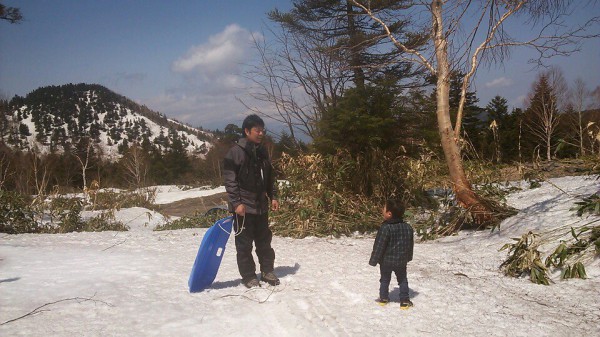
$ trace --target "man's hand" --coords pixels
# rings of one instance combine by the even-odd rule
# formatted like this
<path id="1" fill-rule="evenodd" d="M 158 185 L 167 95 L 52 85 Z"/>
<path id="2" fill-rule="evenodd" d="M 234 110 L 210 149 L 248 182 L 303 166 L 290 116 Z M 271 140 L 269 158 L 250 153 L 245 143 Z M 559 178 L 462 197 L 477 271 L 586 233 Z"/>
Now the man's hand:
<path id="1" fill-rule="evenodd" d="M 235 210 L 235 213 L 240 216 L 245 216 L 245 205 L 243 204 L 241 204 L 237 206 Z"/>
<path id="2" fill-rule="evenodd" d="M 278 211 L 279 207 L 279 204 L 277 200 L 273 199 L 272 201 L 271 199 L 271 209 L 274 211 Z"/>

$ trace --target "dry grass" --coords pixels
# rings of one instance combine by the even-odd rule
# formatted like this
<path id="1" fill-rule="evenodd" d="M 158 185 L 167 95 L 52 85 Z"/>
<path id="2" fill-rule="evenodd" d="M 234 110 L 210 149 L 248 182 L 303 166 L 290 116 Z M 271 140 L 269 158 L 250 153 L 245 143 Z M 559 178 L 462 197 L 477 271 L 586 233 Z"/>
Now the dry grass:
<path id="1" fill-rule="evenodd" d="M 418 159 L 406 157 L 401 151 L 390 151 L 372 150 L 365 154 L 355 155 L 342 151 L 330 156 L 315 154 L 292 157 L 285 155 L 276 163 L 285 180 L 280 189 L 281 211 L 272 216 L 274 232 L 279 235 L 293 237 L 343 235 L 373 231 L 381 220 L 381 207 L 386 199 L 392 197 L 402 200 L 407 207 L 406 217 L 423 240 L 452 234 L 463 228 L 468 228 L 473 221 L 471 213 L 455 204 L 445 163 L 427 153 Z M 465 161 L 465 169 L 468 177 L 482 201 L 493 213 L 485 228 L 497 229 L 502 220 L 515 214 L 515 210 L 505 205 L 505 196 L 511 191 L 505 183 L 510 180 L 527 179 L 534 183 L 544 180 L 561 172 L 565 175 L 577 173 L 588 174 L 599 167 L 596 160 L 572 160 L 534 166 L 522 166 L 494 165 L 487 162 Z M 433 190 L 445 192 L 445 195 L 431 196 Z"/>
<path id="2" fill-rule="evenodd" d="M 373 150 L 367 154 L 353 155 L 346 152 L 340 152 L 335 155 L 327 156 L 317 154 L 294 157 L 284 155 L 277 164 L 287 181 L 280 188 L 281 211 L 272 216 L 274 232 L 280 235 L 296 237 L 314 236 L 345 235 L 357 232 L 368 232 L 376 229 L 376 225 L 382 221 L 381 208 L 387 198 L 401 199 L 409 207 L 427 206 L 432 208 L 436 204 L 425 191 L 425 186 L 432 184 L 431 177 L 441 176 L 434 171 L 443 170 L 441 166 L 426 156 L 416 159 L 406 157 L 401 152 Z"/>

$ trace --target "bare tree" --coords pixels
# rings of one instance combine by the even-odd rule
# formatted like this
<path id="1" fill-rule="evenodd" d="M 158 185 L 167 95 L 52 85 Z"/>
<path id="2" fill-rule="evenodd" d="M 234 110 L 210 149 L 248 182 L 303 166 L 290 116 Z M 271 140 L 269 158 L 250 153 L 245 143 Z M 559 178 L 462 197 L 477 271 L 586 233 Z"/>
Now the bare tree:
<path id="1" fill-rule="evenodd" d="M 553 142 L 561 116 L 564 109 L 560 102 L 566 102 L 567 85 L 561 71 L 557 68 L 551 68 L 551 69 L 539 75 L 538 79 L 534 82 L 532 90 L 528 96 L 529 106 L 528 111 L 530 114 L 527 125 L 528 129 L 534 137 L 540 140 L 546 150 L 546 160 L 550 161 L 552 158 L 552 149 L 555 147 Z"/>
<path id="2" fill-rule="evenodd" d="M 592 92 L 588 89 L 586 84 L 581 78 L 577 78 L 574 83 L 573 89 L 569 91 L 570 95 L 570 104 L 577 118 L 576 128 L 577 130 L 577 138 L 579 143 L 580 153 L 581 156 L 585 156 L 586 151 L 584 143 L 584 138 L 586 131 L 586 127 L 584 124 L 582 116 L 585 109 L 588 108 L 588 103 L 587 103 L 591 96 Z"/>
<path id="3" fill-rule="evenodd" d="M 128 183 L 135 188 L 139 188 L 144 186 L 148 170 L 148 164 L 146 156 L 144 152 L 138 144 L 133 144 L 129 149 L 126 154 L 122 159 L 122 164 L 125 170 L 125 173 Z"/>
<path id="4" fill-rule="evenodd" d="M 8 160 L 5 153 L 2 153 L 0 157 L 0 189 L 3 189 L 8 180 L 13 173 L 10 166 L 11 163 L 9 158 Z"/>
<path id="5" fill-rule="evenodd" d="M 27 175 L 27 187 L 31 186 L 35 186 L 35 196 L 31 202 L 31 206 L 35 208 L 43 209 L 47 194 L 47 188 L 49 181 L 48 166 L 42 155 L 38 156 L 40 152 L 36 146 L 27 152 L 27 157 L 30 161 L 28 169 L 22 167 L 23 170 L 28 170 Z M 38 217 L 43 216 L 40 213 Z"/>
<path id="6" fill-rule="evenodd" d="M 80 140 L 80 145 L 82 141 L 85 147 L 78 152 L 77 147 L 73 147 L 72 153 L 78 161 L 80 165 L 83 183 L 83 191 L 87 202 L 88 198 L 88 194 L 87 181 L 86 175 L 87 171 L 90 167 L 90 161 L 92 153 L 93 147 L 93 143 L 91 138 L 85 137 Z"/>
<path id="7" fill-rule="evenodd" d="M 325 110 L 336 104 L 336 99 L 341 95 L 349 78 L 347 70 L 343 70 L 339 55 L 334 55 L 335 51 L 332 40 L 320 40 L 309 35 L 292 34 L 287 28 L 282 28 L 280 32 L 269 30 L 276 40 L 277 44 L 283 48 L 276 50 L 268 45 L 265 39 L 254 39 L 255 47 L 260 56 L 260 64 L 252 68 L 246 75 L 255 85 L 250 95 L 259 101 L 271 103 L 276 113 L 255 108 L 250 108 L 257 113 L 286 125 L 289 133 L 293 140 L 297 141 L 297 132 L 314 139 L 317 131 L 316 124 Z"/>
<path id="8" fill-rule="evenodd" d="M 599 17 L 594 17 L 580 25 L 573 25 L 569 19 L 572 7 L 580 2 L 560 0 L 459 0 L 450 2 L 441 0 L 415 1 L 413 6 L 406 9 L 406 16 L 412 18 L 416 23 L 417 32 L 427 29 L 430 33 L 428 47 L 418 50 L 407 47 L 402 38 L 394 35 L 384 20 L 371 10 L 371 1 L 361 0 L 351 0 L 376 22 L 384 28 L 389 38 L 397 48 L 403 51 L 404 59 L 422 67 L 436 78 L 436 93 L 437 105 L 436 112 L 441 143 L 449 170 L 451 179 L 458 201 L 465 207 L 470 209 L 477 223 L 483 224 L 490 220 L 492 215 L 491 211 L 473 191 L 464 171 L 459 144 L 464 107 L 468 89 L 480 65 L 490 65 L 502 62 L 509 54 L 510 47 L 527 46 L 533 48 L 540 53 L 535 62 L 542 63 L 547 58 L 556 55 L 568 55 L 579 50 L 579 43 L 582 39 L 600 36 L 598 32 L 589 32 L 598 28 Z M 450 78 L 452 71 L 459 71 L 465 74 L 462 80 L 461 96 L 456 121 L 453 128 L 450 117 L 449 100 Z M 510 35 L 510 27 L 521 30 L 519 36 L 528 35 L 522 40 Z"/>

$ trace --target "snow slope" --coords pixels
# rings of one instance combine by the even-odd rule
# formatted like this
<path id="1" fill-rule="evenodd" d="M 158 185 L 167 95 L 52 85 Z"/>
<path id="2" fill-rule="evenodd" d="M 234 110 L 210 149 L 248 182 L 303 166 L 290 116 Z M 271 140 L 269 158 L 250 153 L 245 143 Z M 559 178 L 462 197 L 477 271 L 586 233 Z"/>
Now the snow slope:
<path id="1" fill-rule="evenodd" d="M 502 245 L 530 230 L 539 231 L 563 225 L 590 222 L 592 217 L 577 218 L 570 209 L 577 195 L 587 196 L 598 191 L 598 181 L 590 177 L 566 177 L 552 180 L 533 190 L 526 189 L 511 195 L 508 201 L 521 212 L 504 222 L 499 232 L 462 232 L 458 235 L 416 245 L 414 259 L 408 267 L 410 292 L 415 307 L 409 310 L 399 310 L 397 285 L 391 292 L 393 302 L 383 308 L 373 302 L 378 293 L 378 269 L 367 264 L 373 242 L 373 236 L 297 239 L 274 237 L 273 244 L 276 254 L 276 272 L 282 280 L 281 286 L 248 290 L 240 284 L 235 258 L 233 238 L 230 238 L 219 273 L 211 288 L 201 293 L 189 294 L 187 280 L 205 229 L 153 232 L 150 225 L 135 225 L 135 219 L 128 222 L 137 229 L 125 232 L 1 235 L 0 247 L 0 336 L 338 336 L 556 336 L 600 336 L 600 302 L 598 296 L 600 285 L 600 258 L 585 266 L 590 279 L 559 281 L 550 286 L 534 285 L 526 278 L 515 279 L 504 276 L 498 267 L 507 254 L 498 250 Z"/>

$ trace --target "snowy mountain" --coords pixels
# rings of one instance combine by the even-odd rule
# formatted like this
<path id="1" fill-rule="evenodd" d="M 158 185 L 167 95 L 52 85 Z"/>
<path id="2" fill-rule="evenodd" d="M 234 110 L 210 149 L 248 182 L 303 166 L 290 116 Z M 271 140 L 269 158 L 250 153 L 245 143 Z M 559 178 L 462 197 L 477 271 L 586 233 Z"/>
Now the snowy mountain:
<path id="1" fill-rule="evenodd" d="M 152 149 L 164 152 L 174 150 L 185 150 L 189 154 L 195 156 L 204 156 L 211 147 L 211 134 L 169 119 L 163 115 L 99 85 L 93 84 L 66 84 L 68 85 L 43 87 L 35 90 L 24 97 L 16 96 L 8 102 L 2 102 L 0 118 L 0 137 L 8 147 L 25 150 L 33 149 L 37 152 L 44 153 L 56 152 L 61 153 L 68 150 L 83 140 L 91 139 L 96 147 L 100 149 L 105 157 L 112 160 L 119 158 L 131 145 L 136 144 L 147 150 Z"/>

